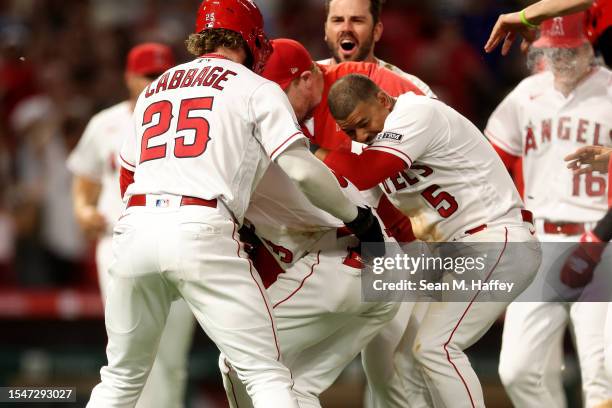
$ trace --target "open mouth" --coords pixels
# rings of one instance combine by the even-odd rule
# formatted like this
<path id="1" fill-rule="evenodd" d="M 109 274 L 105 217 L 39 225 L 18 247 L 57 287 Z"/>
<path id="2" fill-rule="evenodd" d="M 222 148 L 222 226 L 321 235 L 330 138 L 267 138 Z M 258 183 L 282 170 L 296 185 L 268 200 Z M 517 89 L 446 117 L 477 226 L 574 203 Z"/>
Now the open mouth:
<path id="1" fill-rule="evenodd" d="M 345 51 L 351 51 L 356 48 L 356 42 L 350 39 L 344 39 L 340 41 L 340 47 Z"/>

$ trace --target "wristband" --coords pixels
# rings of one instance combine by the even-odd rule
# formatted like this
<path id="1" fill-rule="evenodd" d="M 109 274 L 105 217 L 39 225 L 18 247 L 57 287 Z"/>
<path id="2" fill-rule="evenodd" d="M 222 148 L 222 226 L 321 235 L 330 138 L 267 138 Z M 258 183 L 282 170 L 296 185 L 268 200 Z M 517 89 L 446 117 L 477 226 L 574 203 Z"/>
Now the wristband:
<path id="1" fill-rule="evenodd" d="M 520 19 L 521 23 L 529 28 L 533 29 L 538 28 L 538 25 L 532 23 L 528 21 L 525 15 L 525 9 L 523 9 L 519 14 Z"/>

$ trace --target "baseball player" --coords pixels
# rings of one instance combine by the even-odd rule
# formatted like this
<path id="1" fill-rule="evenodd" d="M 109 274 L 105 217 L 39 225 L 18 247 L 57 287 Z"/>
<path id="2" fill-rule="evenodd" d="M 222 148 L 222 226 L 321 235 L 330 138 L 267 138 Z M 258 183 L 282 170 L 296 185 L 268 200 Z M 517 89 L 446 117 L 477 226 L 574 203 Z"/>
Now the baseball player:
<path id="1" fill-rule="evenodd" d="M 428 85 L 414 75 L 405 72 L 393 65 L 374 56 L 374 47 L 383 34 L 383 24 L 380 17 L 384 0 L 325 0 L 326 18 L 324 28 L 325 40 L 332 57 L 317 62 L 321 65 L 334 65 L 349 61 L 364 61 L 373 63 L 392 71 L 417 86 L 422 93 L 431 97 L 437 97 Z M 407 371 L 400 371 L 394 367 L 400 363 L 392 360 L 400 349 L 400 342 L 408 325 L 419 324 L 408 320 L 413 310 L 413 318 L 418 320 L 418 316 L 423 307 L 421 301 L 413 307 L 411 303 L 404 302 L 392 322 L 385 327 L 366 347 L 361 354 L 365 373 L 368 381 L 368 391 L 366 395 L 366 406 L 373 408 L 378 407 L 407 406 L 410 402 L 406 399 L 409 394 L 405 388 L 412 379 L 412 374 L 401 380 L 398 375 Z M 324 160 L 329 149 L 312 143 L 311 148 L 320 159 Z M 360 152 L 363 147 L 353 141 L 351 151 Z M 311 130 L 313 121 L 307 121 L 306 124 Z M 347 135 L 341 135 L 347 140 Z"/>
<path id="2" fill-rule="evenodd" d="M 156 43 L 144 43 L 131 49 L 127 57 L 125 80 L 130 95 L 129 99 L 102 111 L 92 118 L 77 146 L 68 159 L 67 165 L 73 173 L 73 199 L 76 217 L 85 233 L 92 238 L 97 239 L 96 260 L 100 288 L 104 299 L 109 279 L 109 268 L 114 257 L 111 248 L 112 228 L 121 215 L 123 204 L 119 193 L 119 166 L 117 162 L 118 153 L 124 138 L 134 133 L 132 115 L 138 94 L 159 75 L 176 64 L 170 47 Z M 159 349 L 145 388 L 138 402 L 137 407 L 183 407 L 187 376 L 187 358 L 194 327 L 194 317 L 184 301 L 178 300 L 170 306 L 170 317 L 162 335 Z"/>
<path id="3" fill-rule="evenodd" d="M 338 148 L 348 148 L 350 139 L 337 125 L 330 113 L 326 102 L 329 89 L 336 80 L 351 73 L 358 72 L 368 76 L 391 95 L 398 95 L 410 91 L 420 94 L 424 93 L 404 77 L 374 64 L 363 62 L 345 62 L 331 66 L 314 64 L 306 49 L 296 41 L 285 39 L 278 39 L 273 41 L 275 51 L 267 64 L 263 75 L 279 84 L 286 92 L 296 113 L 311 141 Z M 403 302 L 392 322 L 383 328 L 382 332 L 369 343 L 361 354 L 370 392 L 375 406 L 405 405 L 405 382 L 399 378 L 393 367 L 393 356 L 408 324 L 413 305 L 409 302 Z M 401 242 L 413 240 L 409 221 L 405 220 L 396 227 L 394 237 Z M 380 198 L 382 190 L 378 187 L 367 192 L 363 192 L 372 207 L 381 208 Z M 383 194 L 382 207 L 392 207 Z M 322 157 L 320 148 L 317 153 L 323 160 L 327 152 Z M 405 233 L 406 229 L 410 231 L 409 237 Z M 355 143 L 352 149 L 359 148 Z"/>
<path id="4" fill-rule="evenodd" d="M 480 248 L 489 243 L 498 243 L 492 251 L 486 250 L 491 263 L 481 281 L 488 282 L 492 279 L 516 282 L 517 289 L 528 287 L 542 259 L 539 244 L 532 232 L 531 213 L 525 210 L 519 195 L 502 163 L 474 125 L 451 108 L 435 99 L 409 93 L 393 98 L 379 88 L 369 79 L 360 75 L 349 75 L 337 81 L 331 88 L 328 98 L 331 113 L 345 132 L 355 140 L 369 145 L 360 155 L 339 151 L 331 152 L 333 169 L 350 180 L 360 189 L 367 189 L 381 183 L 390 201 L 405 214 L 410 216 L 415 236 L 424 241 L 481 243 L 458 247 L 457 256 L 474 256 L 469 248 Z M 411 350 L 424 376 L 433 406 L 484 407 L 484 401 L 481 386 L 463 350 L 476 342 L 488 329 L 503 310 L 508 298 L 495 302 L 479 302 L 490 298 L 491 293 L 472 289 L 467 302 L 434 302 L 430 304 L 419 327 Z M 417 406 L 427 406 L 424 394 L 411 401 Z M 522 245 L 507 245 L 518 241 Z"/>
<path id="5" fill-rule="evenodd" d="M 355 206 L 344 196 L 331 172 L 310 153 L 285 95 L 277 85 L 258 76 L 271 50 L 263 29 L 263 19 L 255 3 L 247 0 L 204 0 L 198 11 L 195 33 L 187 40 L 188 50 L 199 58 L 168 70 L 148 86 L 138 98 L 134 111 L 135 137 L 126 138 L 121 151 L 120 183 L 126 202 L 126 209 L 114 229 L 113 246 L 116 259 L 110 270 L 111 278 L 107 292 L 105 313 L 109 341 L 107 349 L 108 363 L 101 371 L 102 382 L 94 388 L 88 407 L 118 407 L 133 406 L 141 391 L 151 366 L 171 302 L 176 298 L 183 297 L 208 336 L 215 342 L 245 385 L 255 407 L 298 407 L 292 388 L 291 374 L 281 362 L 276 330 L 269 300 L 258 275 L 247 258 L 237 234 L 253 189 L 272 162 L 276 162 L 312 203 L 340 219 L 362 241 L 383 242 L 382 231 L 370 210 Z"/>
<path id="6" fill-rule="evenodd" d="M 292 186 L 277 166 L 271 165 L 254 192 L 246 216 L 258 237 L 277 260 L 261 268 L 263 281 L 273 281 L 267 291 L 273 304 L 283 358 L 293 375 L 294 387 L 301 407 L 320 406 L 318 398 L 321 392 L 329 387 L 348 363 L 358 354 L 361 349 L 393 316 L 400 304 L 361 302 L 360 279 L 361 262 L 355 248 L 355 240 L 338 229 L 341 223 L 309 205 L 304 196 Z M 272 40 L 273 52 L 262 75 L 277 82 L 286 92 L 300 122 L 314 112 L 315 118 L 329 116 L 326 104 L 319 103 L 327 91 L 325 84 L 332 82 L 331 78 L 320 72 L 305 48 L 297 42 L 289 39 Z M 378 192 L 373 202 L 387 230 L 404 243 L 413 240 L 409 220 L 398 211 Z M 371 64 L 351 63 L 338 66 L 345 68 L 344 72 L 350 67 L 371 73 L 379 81 L 397 92 L 402 89 L 415 90 L 414 86 L 404 79 Z M 229 366 L 221 355 L 220 365 L 230 404 L 237 407 L 250 406 L 249 397 Z M 343 188 L 355 203 L 365 204 L 364 197 L 344 180 Z M 277 263 L 283 268 L 277 278 L 267 278 Z M 263 254 L 258 252 L 255 264 L 260 265 Z"/>
<path id="7" fill-rule="evenodd" d="M 325 0 L 326 17 L 324 38 L 332 57 L 328 59 L 317 61 L 322 65 L 333 65 L 349 61 L 362 61 L 374 63 L 392 71 L 399 75 L 403 76 L 415 85 L 427 96 L 436 97 L 428 85 L 415 76 L 404 72 L 395 66 L 375 57 L 374 52 L 375 45 L 381 38 L 383 31 L 383 23 L 379 20 L 384 0 Z"/>
<path id="8" fill-rule="evenodd" d="M 594 270 L 601 260 L 601 256 L 612 236 L 612 148 L 606 148 L 602 146 L 588 146 L 579 149 L 565 158 L 569 162 L 568 168 L 572 169 L 574 174 L 586 174 L 592 171 L 598 171 L 602 173 L 608 172 L 608 211 L 592 230 L 584 233 L 580 238 L 581 245 L 569 256 L 562 270 L 567 277 L 572 277 L 581 284 L 585 281 L 579 278 L 586 274 L 590 280 Z M 604 330 L 605 352 L 605 367 L 608 378 L 612 380 L 612 303 L 609 303 Z"/>
<path id="9" fill-rule="evenodd" d="M 534 211 L 539 238 L 545 242 L 578 242 L 582 234 L 590 230 L 607 211 L 606 178 L 597 173 L 573 176 L 565 167 L 563 158 L 580 147 L 590 144 L 610 146 L 612 142 L 608 136 L 612 127 L 612 120 L 609 114 L 612 107 L 611 88 L 612 73 L 605 68 L 593 66 L 593 51 L 583 32 L 583 13 L 553 18 L 543 23 L 541 37 L 532 45 L 542 53 L 550 70 L 526 78 L 500 104 L 489 119 L 485 133 L 507 165 L 520 156 L 523 161 L 526 204 Z M 550 301 L 545 302 L 516 302 L 508 307 L 505 320 L 499 370 L 501 379 L 514 405 L 528 407 L 561 407 L 565 405 L 561 381 L 561 342 L 568 322 L 572 323 L 580 365 L 585 407 L 595 407 L 610 397 L 610 384 L 604 373 L 603 338 L 603 322 L 606 316 L 607 303 L 563 303 Z M 552 262 L 561 256 L 560 246 L 546 245 L 540 277 L 551 268 Z M 568 284 L 572 280 L 562 278 L 561 282 Z M 537 279 L 533 287 L 540 287 Z"/>

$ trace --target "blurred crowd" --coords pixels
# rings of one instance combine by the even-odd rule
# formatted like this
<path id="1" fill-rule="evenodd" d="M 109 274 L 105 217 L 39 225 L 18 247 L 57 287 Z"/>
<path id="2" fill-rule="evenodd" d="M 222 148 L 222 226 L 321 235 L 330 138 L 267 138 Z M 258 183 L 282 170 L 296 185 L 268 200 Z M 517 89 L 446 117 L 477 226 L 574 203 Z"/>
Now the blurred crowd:
<path id="1" fill-rule="evenodd" d="M 93 114 L 126 98 L 123 76 L 125 55 L 132 46 L 145 41 L 158 41 L 172 46 L 179 62 L 189 59 L 183 43 L 193 26 L 199 0 L 0 0 L 0 286 L 96 286 L 92 244 L 84 238 L 74 219 L 71 198 L 71 176 L 64 161 L 77 142 L 88 120 Z M 387 0 L 381 19 L 385 28 L 376 55 L 425 80 L 440 98 L 464 114 L 482 128 L 486 119 L 498 102 L 526 73 L 524 58 L 517 53 L 504 59 L 497 53 L 484 55 L 482 48 L 499 13 L 519 7 L 518 2 L 482 0 Z M 327 58 L 329 53 L 323 40 L 324 0 L 257 0 L 266 20 L 266 30 L 271 38 L 288 37 L 301 41 L 316 59 Z"/>

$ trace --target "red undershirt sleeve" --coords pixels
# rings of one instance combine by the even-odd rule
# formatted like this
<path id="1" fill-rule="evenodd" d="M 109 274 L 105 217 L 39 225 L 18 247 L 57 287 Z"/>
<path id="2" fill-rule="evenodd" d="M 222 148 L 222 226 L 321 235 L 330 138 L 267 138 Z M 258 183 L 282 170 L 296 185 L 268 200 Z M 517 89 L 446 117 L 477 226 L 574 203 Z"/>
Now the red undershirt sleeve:
<path id="1" fill-rule="evenodd" d="M 130 171 L 122 166 L 120 168 L 120 187 L 121 197 L 123 198 L 127 189 L 134 181 L 134 172 Z"/>
<path id="2" fill-rule="evenodd" d="M 504 164 L 507 169 L 511 172 L 515 167 L 517 161 L 520 160 L 520 157 L 511 154 L 496 145 L 497 144 L 492 143 L 491 144 Z"/>
<path id="3" fill-rule="evenodd" d="M 358 155 L 346 150 L 337 150 L 329 152 L 324 162 L 329 167 L 337 173 L 347 178 L 360 190 L 366 190 L 374 187 L 386 179 L 395 175 L 408 167 L 407 163 L 398 157 L 392 154 L 377 150 L 370 150 L 366 149 L 362 154 Z"/>
<path id="4" fill-rule="evenodd" d="M 383 194 L 378 204 L 377 213 L 383 222 L 386 231 L 388 235 L 394 238 L 399 242 L 411 242 L 416 239 L 413 232 L 410 219 L 395 207 L 389 200 L 386 195 Z"/>

